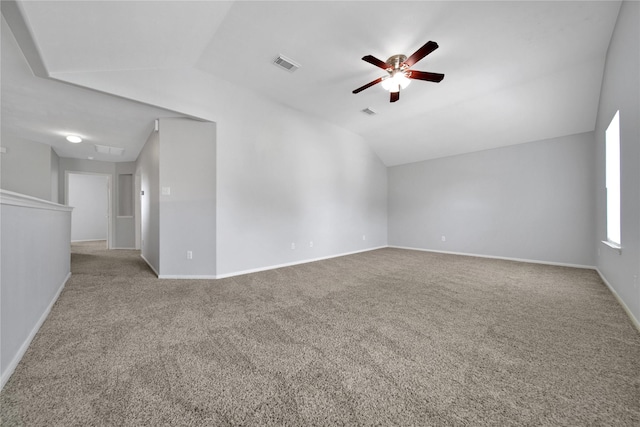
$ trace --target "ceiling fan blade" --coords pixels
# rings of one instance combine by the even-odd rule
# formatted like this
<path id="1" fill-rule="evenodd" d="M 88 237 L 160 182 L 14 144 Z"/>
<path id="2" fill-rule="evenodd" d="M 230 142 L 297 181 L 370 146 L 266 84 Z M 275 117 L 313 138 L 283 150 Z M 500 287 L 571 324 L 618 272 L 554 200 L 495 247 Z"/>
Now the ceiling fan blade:
<path id="1" fill-rule="evenodd" d="M 390 92 L 390 102 L 393 102 L 391 103 L 398 101 L 400 97 L 400 93 L 399 91 L 397 92 Z"/>
<path id="2" fill-rule="evenodd" d="M 427 72 L 411 70 L 409 70 L 406 74 L 407 77 L 411 79 L 431 81 L 436 83 L 442 81 L 444 77 L 444 74 Z"/>
<path id="3" fill-rule="evenodd" d="M 383 69 L 385 70 L 390 67 L 389 65 L 375 57 L 371 55 L 367 55 L 361 59 L 373 65 Z"/>
<path id="4" fill-rule="evenodd" d="M 437 43 L 432 41 L 429 41 L 420 48 L 403 63 L 409 67 L 410 67 L 432 52 L 439 47 Z"/>
<path id="5" fill-rule="evenodd" d="M 381 77 L 371 82 L 366 84 L 363 86 L 352 91 L 353 94 L 356 94 L 370 87 L 379 83 L 383 80 L 384 77 Z"/>

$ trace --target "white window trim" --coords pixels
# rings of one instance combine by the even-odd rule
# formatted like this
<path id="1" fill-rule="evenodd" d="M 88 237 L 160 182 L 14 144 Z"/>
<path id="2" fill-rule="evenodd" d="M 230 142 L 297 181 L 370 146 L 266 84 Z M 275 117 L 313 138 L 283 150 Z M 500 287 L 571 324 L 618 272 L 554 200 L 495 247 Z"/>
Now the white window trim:
<path id="1" fill-rule="evenodd" d="M 610 123 L 605 132 L 605 176 L 606 198 L 606 239 L 605 243 L 615 249 L 620 249 L 622 240 L 621 207 L 621 149 L 620 126 L 620 111 L 618 110 L 612 118 Z M 609 215 L 616 213 L 613 218 Z M 609 227 L 614 226 L 613 230 Z M 612 205 L 612 201 L 616 203 Z"/>
<path id="2" fill-rule="evenodd" d="M 601 243 L 602 243 L 610 248 L 616 250 L 620 255 L 622 252 L 622 246 L 616 243 L 610 241 L 602 240 Z"/>

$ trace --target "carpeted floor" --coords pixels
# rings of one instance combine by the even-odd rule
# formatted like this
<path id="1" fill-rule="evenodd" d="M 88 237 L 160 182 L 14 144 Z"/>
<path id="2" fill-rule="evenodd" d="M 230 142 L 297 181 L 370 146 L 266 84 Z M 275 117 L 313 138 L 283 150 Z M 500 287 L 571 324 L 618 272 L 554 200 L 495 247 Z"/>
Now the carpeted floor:
<path id="1" fill-rule="evenodd" d="M 386 249 L 216 281 L 157 280 L 135 251 L 105 251 L 89 243 L 73 245 L 72 277 L 0 397 L 2 425 L 50 426 L 55 425 L 384 425 L 640 425 L 640 335 L 595 271 L 393 249 Z"/>

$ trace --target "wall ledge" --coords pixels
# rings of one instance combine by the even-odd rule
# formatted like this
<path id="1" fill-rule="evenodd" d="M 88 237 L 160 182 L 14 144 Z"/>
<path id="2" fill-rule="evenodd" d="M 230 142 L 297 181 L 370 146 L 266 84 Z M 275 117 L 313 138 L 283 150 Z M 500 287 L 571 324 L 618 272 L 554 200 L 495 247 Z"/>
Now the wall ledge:
<path id="1" fill-rule="evenodd" d="M 71 212 L 74 208 L 68 206 L 22 194 L 0 189 L 0 205 L 7 205 L 18 206 L 27 208 L 51 210 L 56 211 Z"/>
<path id="2" fill-rule="evenodd" d="M 620 255 L 622 254 L 622 246 L 618 244 L 608 241 L 603 240 L 600 242 L 609 248 L 615 251 Z"/>

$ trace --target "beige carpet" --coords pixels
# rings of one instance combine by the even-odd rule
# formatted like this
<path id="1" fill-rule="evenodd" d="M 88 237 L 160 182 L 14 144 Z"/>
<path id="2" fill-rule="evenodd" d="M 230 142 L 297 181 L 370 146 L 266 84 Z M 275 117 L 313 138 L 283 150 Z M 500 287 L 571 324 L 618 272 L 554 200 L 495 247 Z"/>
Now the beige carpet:
<path id="1" fill-rule="evenodd" d="M 386 249 L 216 281 L 157 280 L 135 251 L 105 251 L 89 244 L 73 245 L 72 277 L 0 397 L 2 426 L 173 425 L 595 425 L 640 426 L 640 335 L 594 271 L 392 249 Z"/>

